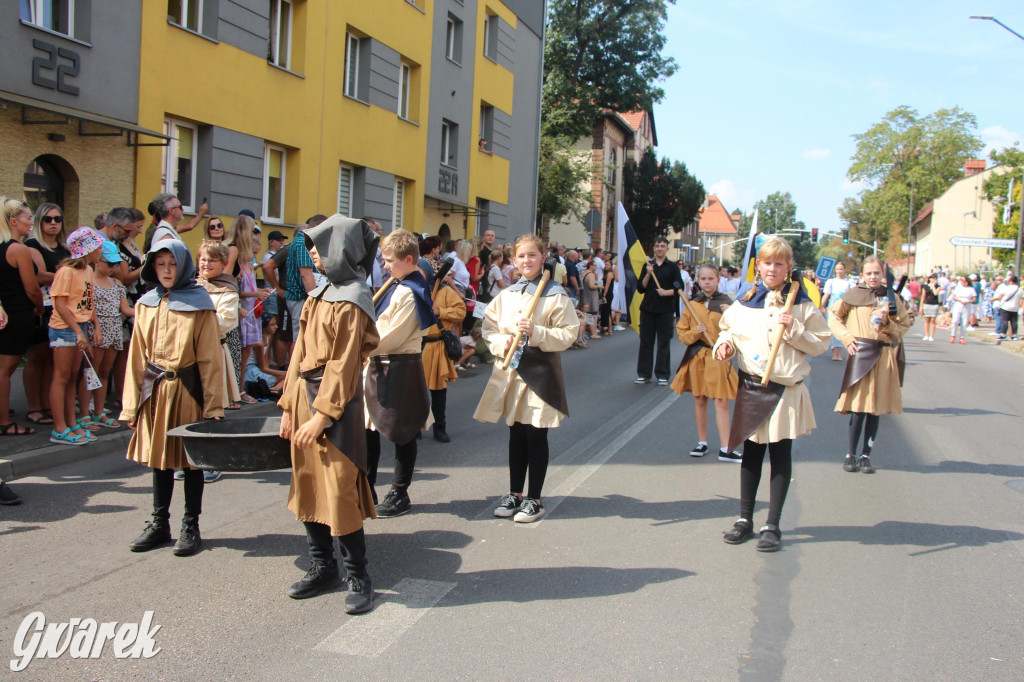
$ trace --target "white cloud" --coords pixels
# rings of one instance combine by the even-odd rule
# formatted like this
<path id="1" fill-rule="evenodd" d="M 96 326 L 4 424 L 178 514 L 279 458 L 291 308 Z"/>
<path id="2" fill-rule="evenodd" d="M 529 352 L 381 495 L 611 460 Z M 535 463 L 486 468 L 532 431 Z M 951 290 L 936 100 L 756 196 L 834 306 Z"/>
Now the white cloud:
<path id="1" fill-rule="evenodd" d="M 831 150 L 826 148 L 822 149 L 813 149 L 802 152 L 802 158 L 810 160 L 824 160 L 829 158 L 831 154 Z"/>
<path id="2" fill-rule="evenodd" d="M 739 192 L 733 182 L 728 179 L 724 179 L 711 185 L 707 193 L 716 195 L 724 206 L 729 207 L 733 206 L 739 197 Z"/>
<path id="3" fill-rule="evenodd" d="M 997 125 L 983 129 L 980 134 L 985 146 L 981 156 L 987 160 L 992 150 L 1000 150 L 1013 145 L 1022 141 L 1022 137 L 1019 133 L 1008 130 L 1001 125 Z"/>

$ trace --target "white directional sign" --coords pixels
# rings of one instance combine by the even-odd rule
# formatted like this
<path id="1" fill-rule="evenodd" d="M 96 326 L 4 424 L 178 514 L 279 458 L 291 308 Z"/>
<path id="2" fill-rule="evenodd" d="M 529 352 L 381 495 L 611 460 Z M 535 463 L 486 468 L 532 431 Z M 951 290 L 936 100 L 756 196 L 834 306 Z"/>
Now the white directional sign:
<path id="1" fill-rule="evenodd" d="M 951 245 L 958 246 L 995 248 L 1016 248 L 1016 240 L 1012 239 L 984 238 L 954 237 L 950 239 Z"/>

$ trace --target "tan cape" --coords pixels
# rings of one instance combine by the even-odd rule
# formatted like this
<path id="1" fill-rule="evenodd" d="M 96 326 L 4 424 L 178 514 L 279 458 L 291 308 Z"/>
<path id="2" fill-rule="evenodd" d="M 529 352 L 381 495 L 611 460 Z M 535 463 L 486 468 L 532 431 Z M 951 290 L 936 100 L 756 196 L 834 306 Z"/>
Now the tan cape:
<path id="1" fill-rule="evenodd" d="M 229 291 L 200 279 L 198 283 L 207 290 L 216 308 L 220 337 L 222 341 L 230 331 L 238 327 L 239 323 L 239 295 L 237 291 Z M 222 342 L 220 346 L 220 352 L 225 369 L 225 394 L 227 401 L 225 407 L 231 402 L 239 402 L 241 398 L 233 364 L 227 344 Z"/>
<path id="2" fill-rule="evenodd" d="M 127 459 L 158 469 L 190 468 L 180 438 L 166 436 L 167 430 L 203 419 L 223 416 L 225 404 L 223 366 L 220 356 L 219 330 L 216 314 L 211 310 L 188 312 L 169 310 L 165 296 L 157 307 L 135 305 L 136 316 L 128 355 L 121 420 L 138 422 L 128 447 Z M 159 380 L 146 404 L 138 405 L 147 361 L 167 370 L 175 370 L 197 364 L 204 398 L 203 406 L 198 405 L 179 380 Z"/>
<path id="3" fill-rule="evenodd" d="M 824 318 L 812 302 L 806 301 L 792 307 L 793 325 L 783 336 L 783 341 L 773 367 L 770 380 L 786 387 L 779 403 L 772 415 L 749 439 L 756 443 L 763 444 L 792 438 L 810 433 L 816 426 L 810 395 L 802 381 L 812 370 L 806 356 L 816 356 L 828 350 L 831 334 Z M 777 319 L 784 307 L 784 302 L 778 292 L 770 292 L 764 308 L 747 307 L 738 301 L 727 309 L 719 322 L 721 331 L 714 349 L 728 343 L 735 349 L 738 369 L 751 375 L 762 376 L 770 353 L 770 345 L 778 325 Z"/>
<path id="4" fill-rule="evenodd" d="M 422 352 L 422 358 L 428 390 L 440 390 L 445 388 L 447 384 L 457 379 L 457 374 L 453 362 L 445 350 L 443 341 L 435 341 L 424 344 Z M 460 335 L 457 331 L 466 315 L 466 306 L 464 301 L 452 287 L 442 286 L 438 289 L 434 302 L 439 310 L 438 318 L 446 329 Z M 440 331 L 435 326 L 427 330 L 427 339 L 440 338 Z"/>
<path id="5" fill-rule="evenodd" d="M 717 399 L 735 399 L 738 383 L 737 375 L 730 362 L 715 360 L 709 348 L 703 347 L 685 363 L 681 365 L 671 385 L 672 389 L 678 394 L 689 392 L 696 396 Z M 687 307 L 679 319 L 676 326 L 677 336 L 683 344 L 688 346 L 704 339 L 704 335 L 697 331 L 698 320 L 694 320 Z M 719 322 L 723 313 L 719 311 L 707 309 L 704 303 L 692 302 L 691 305 L 705 308 L 707 333 L 713 341 L 717 340 L 720 332 Z"/>
<path id="6" fill-rule="evenodd" d="M 834 409 L 838 413 L 862 412 L 877 415 L 902 413 L 902 399 L 897 360 L 897 347 L 881 347 L 878 361 L 867 375 L 840 395 Z M 874 309 L 870 306 L 852 306 L 840 299 L 829 307 L 829 326 L 833 335 L 847 346 L 858 338 L 862 338 L 897 344 L 910 328 L 910 320 L 902 301 L 896 298 L 897 317 L 879 330 L 870 322 Z"/>
<path id="7" fill-rule="evenodd" d="M 362 381 L 362 363 L 377 344 L 378 335 L 373 321 L 353 303 L 335 303 L 308 298 L 302 308 L 299 333 L 282 389 L 282 396 L 278 403 L 290 420 L 293 434 L 313 416 L 305 383 L 298 373 L 325 367 L 317 396 L 312 407 L 334 420 L 340 419 L 347 403 L 355 396 Z M 361 529 L 363 519 L 375 517 L 372 492 L 365 474 L 325 436 L 320 435 L 311 448 L 297 448 L 292 440 L 291 448 L 293 465 L 288 507 L 301 522 L 315 522 L 330 526 L 332 536 L 346 535 Z"/>
<path id="8" fill-rule="evenodd" d="M 492 374 L 473 416 L 477 421 L 494 423 L 503 417 L 508 425 L 515 423 L 529 424 L 538 428 L 555 428 L 567 416 L 545 402 L 531 390 L 515 370 L 500 368 L 509 339 L 514 338 L 519 320 L 524 316 L 532 297 L 524 291 L 504 289 L 487 305 L 482 330 L 482 338 L 495 358 Z M 560 352 L 569 348 L 577 336 L 580 323 L 570 299 L 561 293 L 542 297 L 532 317 L 534 330 L 529 339 L 529 345 L 548 352 Z"/>

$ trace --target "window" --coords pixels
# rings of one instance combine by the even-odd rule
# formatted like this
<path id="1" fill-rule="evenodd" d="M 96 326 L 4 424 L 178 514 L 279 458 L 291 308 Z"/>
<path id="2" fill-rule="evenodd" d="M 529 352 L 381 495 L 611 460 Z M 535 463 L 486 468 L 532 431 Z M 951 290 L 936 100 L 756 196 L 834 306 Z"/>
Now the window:
<path id="1" fill-rule="evenodd" d="M 203 0 L 168 0 L 168 21 L 198 33 L 202 32 L 202 4 Z"/>
<path id="2" fill-rule="evenodd" d="M 456 167 L 458 150 L 458 125 L 449 121 L 445 120 L 442 122 L 441 141 L 441 156 L 440 160 L 442 164 L 452 167 Z"/>
<path id="3" fill-rule="evenodd" d="M 286 69 L 290 68 L 291 39 L 292 35 L 292 3 L 288 0 L 271 0 L 270 27 L 270 35 L 268 55 L 268 62 Z"/>
<path id="4" fill-rule="evenodd" d="M 480 140 L 479 147 L 480 151 L 493 152 L 493 133 L 494 107 L 486 104 L 481 104 L 480 111 L 480 127 L 479 132 Z"/>
<path id="5" fill-rule="evenodd" d="M 351 217 L 352 211 L 352 190 L 353 170 L 351 166 L 341 165 L 339 169 L 338 192 L 338 199 L 337 212 L 345 216 Z"/>
<path id="6" fill-rule="evenodd" d="M 162 185 L 163 191 L 176 195 L 180 201 L 184 212 L 195 212 L 195 160 L 197 156 L 197 133 L 196 126 L 167 118 L 164 123 L 164 134 L 170 138 L 168 145 L 162 148 L 163 158 Z"/>
<path id="7" fill-rule="evenodd" d="M 409 104 L 412 69 L 409 64 L 402 62 L 400 65 L 398 103 L 398 116 L 404 119 L 409 119 Z"/>
<path id="8" fill-rule="evenodd" d="M 616 185 L 617 163 L 617 149 L 610 149 L 607 179 L 608 184 L 612 186 Z"/>
<path id="9" fill-rule="evenodd" d="M 462 51 L 461 45 L 462 41 L 463 26 L 463 22 L 454 16 L 450 14 L 447 20 L 445 51 L 446 58 L 456 63 L 461 63 Z"/>
<path id="10" fill-rule="evenodd" d="M 282 148 L 267 144 L 265 148 L 264 171 L 263 202 L 262 220 L 269 222 L 283 222 L 284 217 L 283 212 L 285 193 L 285 173 L 286 151 Z"/>
<path id="11" fill-rule="evenodd" d="M 490 203 L 488 200 L 478 199 L 477 202 L 477 216 L 476 235 L 482 235 L 490 228 L 489 215 L 489 207 Z"/>
<path id="12" fill-rule="evenodd" d="M 20 19 L 26 22 L 42 28 L 73 37 L 74 0 L 20 0 Z"/>
<path id="13" fill-rule="evenodd" d="M 350 33 L 346 33 L 346 50 L 345 73 L 344 94 L 353 98 L 358 98 L 359 86 L 359 62 L 360 42 L 359 38 Z"/>
<path id="14" fill-rule="evenodd" d="M 483 51 L 484 55 L 493 61 L 497 61 L 498 51 L 498 30 L 499 20 L 497 16 L 488 14 L 485 19 L 484 24 L 483 36 L 484 40 Z"/>
<path id="15" fill-rule="evenodd" d="M 401 179 L 396 178 L 394 188 L 393 212 L 392 230 L 402 229 L 403 225 L 404 201 L 405 181 Z"/>

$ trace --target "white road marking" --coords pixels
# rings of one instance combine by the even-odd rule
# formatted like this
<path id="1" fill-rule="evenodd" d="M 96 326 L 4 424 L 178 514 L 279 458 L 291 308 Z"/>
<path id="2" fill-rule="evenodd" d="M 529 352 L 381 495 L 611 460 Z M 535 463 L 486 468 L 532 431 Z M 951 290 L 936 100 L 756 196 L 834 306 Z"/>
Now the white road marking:
<path id="1" fill-rule="evenodd" d="M 376 590 L 375 599 L 377 606 L 371 613 L 350 617 L 346 623 L 314 647 L 314 651 L 321 651 L 339 654 L 366 656 L 372 658 L 379 656 L 408 631 L 420 619 L 449 592 L 455 587 L 457 583 L 408 578 L 404 578 L 390 590 Z"/>

